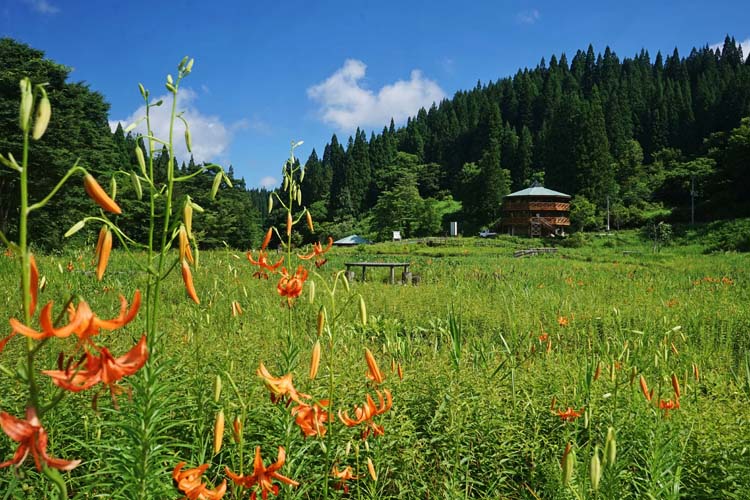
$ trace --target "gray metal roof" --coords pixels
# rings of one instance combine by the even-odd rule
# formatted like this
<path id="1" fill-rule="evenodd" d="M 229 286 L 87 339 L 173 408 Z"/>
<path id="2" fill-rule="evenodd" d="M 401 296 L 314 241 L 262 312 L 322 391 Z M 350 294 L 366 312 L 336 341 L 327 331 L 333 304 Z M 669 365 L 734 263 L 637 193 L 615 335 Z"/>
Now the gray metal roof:
<path id="1" fill-rule="evenodd" d="M 558 197 L 567 199 L 572 197 L 570 195 L 548 189 L 536 183 L 528 188 L 506 195 L 506 197 L 525 197 L 529 196 L 548 197 Z"/>
<path id="2" fill-rule="evenodd" d="M 338 240 L 334 242 L 334 245 L 347 245 L 366 244 L 371 243 L 363 237 L 356 235 L 351 235 L 344 238 Z"/>

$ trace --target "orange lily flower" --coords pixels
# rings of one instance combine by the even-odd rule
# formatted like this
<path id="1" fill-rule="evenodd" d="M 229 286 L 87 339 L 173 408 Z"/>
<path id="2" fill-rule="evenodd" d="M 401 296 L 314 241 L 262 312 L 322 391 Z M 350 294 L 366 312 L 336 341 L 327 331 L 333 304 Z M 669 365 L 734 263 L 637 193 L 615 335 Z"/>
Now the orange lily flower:
<path id="1" fill-rule="evenodd" d="M 277 286 L 277 290 L 280 295 L 287 297 L 287 303 L 291 308 L 292 300 L 295 298 L 299 297 L 302 292 L 304 283 L 308 276 L 308 272 L 301 264 L 297 269 L 294 275 L 289 275 L 289 274 L 285 267 L 282 267 L 281 274 L 282 276 Z"/>
<path id="2" fill-rule="evenodd" d="M 564 316 L 559 316 L 558 319 L 558 324 L 563 327 L 568 326 L 569 322 L 568 318 Z"/>
<path id="3" fill-rule="evenodd" d="M 128 304 L 126 299 L 120 294 L 121 307 L 119 316 L 110 320 L 104 320 L 96 316 L 85 301 L 81 301 L 76 309 L 71 305 L 68 310 L 70 319 L 68 324 L 59 328 L 54 327 L 52 319 L 52 311 L 53 301 L 49 302 L 40 312 L 40 323 L 41 331 L 39 332 L 23 324 L 13 317 L 9 320 L 12 330 L 11 336 L 18 333 L 36 340 L 52 337 L 66 338 L 74 333 L 80 338 L 82 342 L 93 336 L 98 335 L 101 329 L 111 331 L 123 327 L 134 319 L 139 309 L 141 302 L 140 290 L 135 290 L 131 306 L 128 310 Z"/>
<path id="4" fill-rule="evenodd" d="M 112 234 L 107 226 L 103 226 L 100 232 L 96 250 L 96 255 L 98 259 L 96 271 L 97 280 L 101 281 L 107 266 L 111 251 L 112 245 Z"/>
<path id="5" fill-rule="evenodd" d="M 337 466 L 334 465 L 332 469 L 332 475 L 339 480 L 338 481 L 335 486 L 336 489 L 343 489 L 344 494 L 348 494 L 349 489 L 346 483 L 349 480 L 355 480 L 360 477 L 353 474 L 353 470 L 350 466 L 346 466 L 343 470 L 339 470 Z"/>
<path id="6" fill-rule="evenodd" d="M 47 453 L 48 436 L 37 416 L 35 408 L 29 406 L 26 411 L 26 420 L 19 419 L 4 412 L 0 412 L 0 425 L 5 433 L 14 441 L 20 443 L 12 459 L 0 464 L 0 469 L 12 465 L 20 466 L 31 451 L 37 471 L 42 471 L 42 461 L 48 467 L 65 471 L 69 471 L 80 464 L 80 460 L 69 461 L 50 457 Z"/>
<path id="7" fill-rule="evenodd" d="M 148 353 L 145 334 L 138 343 L 127 353 L 119 358 L 115 358 L 106 347 L 97 347 L 100 353 L 98 357 L 86 351 L 84 366 L 79 362 L 64 370 L 45 370 L 41 372 L 51 377 L 54 384 L 63 389 L 75 392 L 83 391 L 99 383 L 109 386 L 113 396 L 115 391 L 115 385 L 122 377 L 133 375 L 144 365 L 148 358 Z"/>
<path id="8" fill-rule="evenodd" d="M 302 403 L 292 409 L 291 413 L 295 418 L 295 422 L 300 428 L 302 432 L 306 437 L 317 436 L 324 437 L 328 429 L 323 424 L 330 419 L 330 414 L 322 408 L 328 406 L 329 400 L 322 400 L 311 405 Z"/>
<path id="9" fill-rule="evenodd" d="M 300 483 L 278 473 L 285 462 L 285 451 L 283 447 L 278 447 L 278 457 L 276 462 L 267 467 L 263 465 L 260 446 L 257 445 L 254 462 L 254 469 L 252 475 L 248 476 L 235 474 L 227 467 L 225 467 L 226 473 L 233 482 L 239 486 L 247 488 L 251 488 L 256 485 L 260 488 L 261 496 L 263 500 L 267 500 L 268 492 L 278 496 L 279 489 L 278 485 L 273 485 L 273 479 L 296 487 Z M 257 491 L 252 491 L 250 498 L 256 500 L 257 496 Z"/>
<path id="10" fill-rule="evenodd" d="M 575 420 L 581 416 L 583 412 L 583 408 L 579 411 L 575 411 L 569 406 L 566 411 L 558 410 L 557 415 L 564 421 L 570 422 Z"/>
<path id="11" fill-rule="evenodd" d="M 283 256 L 274 264 L 270 264 L 268 260 L 268 253 L 263 249 L 259 251 L 257 260 L 253 259 L 250 251 L 246 255 L 249 261 L 252 265 L 258 266 L 261 269 L 253 275 L 258 278 L 263 277 L 268 278 L 268 274 L 263 271 L 264 269 L 270 271 L 271 273 L 275 273 L 284 260 Z"/>
<path id="12" fill-rule="evenodd" d="M 361 407 L 355 405 L 354 410 L 355 419 L 350 418 L 347 412 L 339 410 L 338 415 L 341 422 L 348 427 L 353 427 L 363 423 L 367 426 L 362 435 L 362 439 L 366 439 L 372 430 L 374 436 L 383 435 L 384 431 L 383 427 L 378 425 L 373 422 L 373 418 L 386 412 L 392 407 L 392 397 L 389 389 L 384 389 L 385 400 L 380 391 L 376 391 L 379 401 L 379 405 L 376 405 L 370 394 L 367 394 L 365 404 Z"/>
<path id="13" fill-rule="evenodd" d="M 262 362 L 261 362 L 256 374 L 263 379 L 265 385 L 272 395 L 272 399 L 275 402 L 288 395 L 294 401 L 299 404 L 303 404 L 300 398 L 311 398 L 311 396 L 306 394 L 300 393 L 294 388 L 292 381 L 292 374 L 289 373 L 281 377 L 273 377 Z"/>
<path id="14" fill-rule="evenodd" d="M 186 465 L 186 462 L 180 462 L 173 470 L 172 477 L 177 484 L 177 488 L 187 496 L 183 497 L 189 500 L 219 500 L 225 495 L 227 483 L 225 479 L 216 489 L 211 490 L 201 481 L 201 477 L 208 468 L 210 464 L 204 464 L 196 468 L 188 469 L 183 471 L 182 467 Z"/>
<path id="15" fill-rule="evenodd" d="M 320 257 L 332 247 L 333 241 L 329 235 L 327 245 L 324 249 L 321 244 L 322 243 L 317 242 L 313 244 L 313 248 L 311 253 L 306 255 L 298 255 L 299 258 L 305 260 L 309 260 L 313 258 L 317 258 L 315 264 L 319 268 L 327 262 L 327 259 Z"/>
<path id="16" fill-rule="evenodd" d="M 675 398 L 674 402 L 671 399 L 667 400 L 660 400 L 659 404 L 659 408 L 665 412 L 666 416 L 670 410 L 678 409 L 680 408 L 679 399 Z"/>
<path id="17" fill-rule="evenodd" d="M 370 350 L 366 348 L 365 351 L 365 359 L 368 367 L 367 378 L 372 381 L 376 384 L 381 384 L 384 380 L 384 376 L 380 370 L 374 357 Z"/>
<path id="18" fill-rule="evenodd" d="M 122 210 L 118 205 L 103 189 L 92 175 L 87 173 L 84 177 L 84 184 L 85 190 L 89 197 L 99 205 L 104 210 L 117 214 L 121 214 Z"/>

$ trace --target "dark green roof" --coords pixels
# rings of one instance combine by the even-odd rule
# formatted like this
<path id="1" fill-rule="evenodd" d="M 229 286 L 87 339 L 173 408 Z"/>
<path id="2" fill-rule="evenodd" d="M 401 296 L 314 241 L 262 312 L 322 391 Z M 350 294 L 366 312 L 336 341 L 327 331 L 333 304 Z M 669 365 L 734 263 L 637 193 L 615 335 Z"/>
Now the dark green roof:
<path id="1" fill-rule="evenodd" d="M 536 183 L 530 187 L 507 195 L 506 197 L 550 197 L 571 198 L 570 195 L 548 189 Z"/>

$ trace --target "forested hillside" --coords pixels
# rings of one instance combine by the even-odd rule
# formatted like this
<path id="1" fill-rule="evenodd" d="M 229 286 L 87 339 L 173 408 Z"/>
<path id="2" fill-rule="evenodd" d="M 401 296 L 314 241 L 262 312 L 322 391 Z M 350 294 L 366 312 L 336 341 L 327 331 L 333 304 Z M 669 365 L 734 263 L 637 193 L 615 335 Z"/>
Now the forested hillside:
<path id="1" fill-rule="evenodd" d="M 450 196 L 462 202 L 464 210 L 453 218 L 475 226 L 496 222 L 502 195 L 539 180 L 552 189 L 575 195 L 580 206 L 589 201 L 601 209 L 609 198 L 616 225 L 637 226 L 656 216 L 688 221 L 691 179 L 695 182 L 698 221 L 750 214 L 746 196 L 750 175 L 750 124 L 740 120 L 750 114 L 750 64 L 733 38 L 727 37 L 722 50 L 694 49 L 684 58 L 676 50 L 666 58 L 660 53 L 653 58 L 645 50 L 634 57 L 621 59 L 608 48 L 598 55 L 592 47 L 576 53 L 570 61 L 565 54 L 541 61 L 534 69 L 523 69 L 510 77 L 462 91 L 426 110 L 422 109 L 400 129 L 392 124 L 369 138 L 359 129 L 343 146 L 335 134 L 319 159 L 315 151 L 307 162 L 306 195 L 327 202 L 318 212 L 333 221 L 372 215 L 372 227 L 385 229 L 377 214 L 385 195 L 399 191 L 427 200 L 443 200 Z M 418 232 L 432 229 L 419 223 L 425 212 L 405 213 L 415 225 Z"/>
<path id="2" fill-rule="evenodd" d="M 722 49 L 695 48 L 684 58 L 676 50 L 666 58 L 659 53 L 653 58 L 645 50 L 631 58 L 621 59 L 608 48 L 597 54 L 592 46 L 569 59 L 564 53 L 508 77 L 469 89 L 419 112 L 398 129 L 392 121 L 377 134 L 360 130 L 343 142 L 334 134 L 330 142 L 307 158 L 302 186 L 303 203 L 310 207 L 319 234 L 307 237 L 342 236 L 352 232 L 381 237 L 396 229 L 411 237 L 445 233 L 447 219 L 460 221 L 464 232 L 497 224 L 502 196 L 538 180 L 548 187 L 574 195 L 575 212 L 587 214 L 578 227 L 596 226 L 609 199 L 614 227 L 636 227 L 657 219 L 689 221 L 691 182 L 696 196 L 696 220 L 706 221 L 750 215 L 750 118 L 750 86 L 750 64 L 733 38 L 727 37 Z M 136 240 L 146 233 L 142 224 L 150 207 L 136 198 L 127 173 L 136 168 L 135 138 L 119 128 L 112 134 L 108 124 L 108 106 L 103 96 L 84 84 L 67 82 L 70 69 L 44 58 L 43 53 L 8 39 L 0 40 L 0 152 L 21 151 L 16 123 L 19 79 L 28 74 L 34 82 L 49 82 L 48 91 L 55 112 L 46 140 L 32 145 L 31 158 L 49 173 L 31 189 L 33 198 L 48 192 L 76 159 L 100 175 L 101 182 L 114 175 L 118 182 L 118 199 L 127 207 L 120 223 Z M 193 200 L 205 208 L 202 239 L 203 245 L 245 247 L 256 242 L 266 221 L 266 190 L 248 190 L 242 180 L 233 178 L 233 188 L 224 188 L 218 198 Z M 46 247 L 57 247 L 65 231 L 85 213 L 83 189 L 67 187 L 45 211 L 32 220 Z M 13 177 L 0 170 L 0 230 L 12 235 L 16 219 L 17 195 Z M 184 186 L 191 192 L 210 192 L 211 176 L 196 176 L 193 186 Z M 184 173 L 196 168 L 191 158 L 179 159 Z M 166 151 L 157 152 L 158 165 L 166 165 Z M 281 214 L 274 211 L 267 217 L 273 223 Z"/>

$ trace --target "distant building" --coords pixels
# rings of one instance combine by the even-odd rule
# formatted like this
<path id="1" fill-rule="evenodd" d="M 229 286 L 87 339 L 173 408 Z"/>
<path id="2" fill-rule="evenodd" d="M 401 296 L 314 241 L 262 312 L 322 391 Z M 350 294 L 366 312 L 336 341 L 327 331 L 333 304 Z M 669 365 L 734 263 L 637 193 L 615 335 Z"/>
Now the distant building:
<path id="1" fill-rule="evenodd" d="M 549 236 L 562 236 L 570 225 L 569 213 L 570 209 L 570 195 L 547 189 L 535 182 L 531 187 L 512 193 L 504 197 L 501 209 L 501 232 L 505 234 L 536 237 Z"/>
<path id="2" fill-rule="evenodd" d="M 363 244 L 368 244 L 371 242 L 366 239 L 355 234 L 356 235 L 351 235 L 333 242 L 333 245 L 338 246 L 353 246 Z"/>

